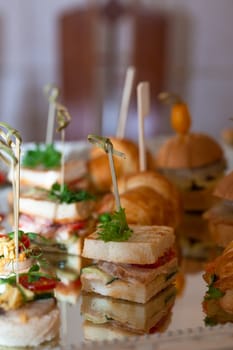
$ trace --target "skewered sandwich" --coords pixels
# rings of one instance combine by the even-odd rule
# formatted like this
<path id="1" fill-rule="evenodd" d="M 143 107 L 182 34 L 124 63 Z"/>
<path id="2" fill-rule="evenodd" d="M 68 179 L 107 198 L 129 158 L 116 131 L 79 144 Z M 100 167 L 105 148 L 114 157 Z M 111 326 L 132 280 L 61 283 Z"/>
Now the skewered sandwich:
<path id="1" fill-rule="evenodd" d="M 19 220 L 20 228 L 25 231 L 30 231 L 37 232 L 42 235 L 53 240 L 58 243 L 64 245 L 69 254 L 79 255 L 81 253 L 83 237 L 88 234 L 93 230 L 93 226 L 95 222 L 92 217 L 92 214 L 95 203 L 94 197 L 88 192 L 84 190 L 76 191 L 72 191 L 68 189 L 67 185 L 64 185 L 63 190 L 59 184 L 54 184 L 50 192 L 42 189 L 34 189 L 21 192 L 20 203 L 20 216 Z"/>
<path id="2" fill-rule="evenodd" d="M 82 289 L 87 292 L 94 292 L 102 295 L 141 303 L 145 303 L 162 290 L 172 283 L 177 272 L 177 262 L 176 253 L 174 247 L 175 237 L 172 229 L 167 227 L 151 226 L 130 226 L 129 230 L 130 234 L 126 241 L 118 238 L 118 241 L 114 241 L 114 237 L 108 237 L 114 234 L 110 227 L 116 226 L 116 217 L 106 226 L 105 224 L 105 231 L 96 231 L 84 240 L 84 246 L 82 256 L 86 258 L 93 259 L 93 264 L 82 269 L 81 277 Z M 103 238 L 108 241 L 102 240 Z"/>

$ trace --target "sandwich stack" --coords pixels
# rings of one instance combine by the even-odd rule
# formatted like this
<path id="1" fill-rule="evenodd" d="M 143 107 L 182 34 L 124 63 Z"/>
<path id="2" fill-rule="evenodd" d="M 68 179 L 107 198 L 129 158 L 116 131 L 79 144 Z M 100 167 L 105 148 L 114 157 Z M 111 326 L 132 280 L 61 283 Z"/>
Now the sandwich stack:
<path id="1" fill-rule="evenodd" d="M 0 239 L 0 309 L 1 307 L 0 324 L 1 329 L 0 336 L 0 346 L 4 347 L 19 346 L 23 347 L 38 346 L 43 343 L 58 338 L 60 326 L 60 316 L 54 295 L 54 291 L 57 281 L 56 276 L 47 271 L 41 269 L 42 262 L 41 251 L 31 246 L 30 235 L 18 230 L 18 220 L 19 212 L 18 207 L 20 187 L 19 175 L 20 169 L 20 154 L 21 138 L 19 132 L 4 123 L 0 123 L 1 135 L 0 146 L 1 156 L 5 161 L 8 156 L 11 160 L 13 177 L 14 219 L 14 232 L 7 234 L 1 234 Z"/>
<path id="2" fill-rule="evenodd" d="M 107 307 L 111 321 L 108 325 L 111 329 L 120 328 L 136 334 L 149 333 L 154 326 L 168 315 L 174 302 L 175 296 L 175 289 L 173 285 L 177 271 L 177 260 L 174 247 L 175 237 L 172 229 L 167 227 L 159 226 L 137 226 L 131 225 L 132 234 L 127 241 L 110 241 L 106 242 L 100 239 L 97 231 L 85 239 L 82 256 L 93 260 L 93 264 L 87 266 L 82 269 L 81 277 L 82 289 L 85 293 L 83 297 L 83 305 L 82 309 L 85 319 L 94 323 L 106 323 L 106 319 L 102 315 L 106 312 L 105 307 Z M 116 311 L 124 307 L 128 308 L 131 321 L 124 322 Z M 92 310 L 99 305 L 104 306 L 103 311 Z M 88 321 L 85 326 L 89 331 L 91 326 Z M 133 321 L 134 311 L 138 318 Z M 90 304 L 86 300 L 90 300 L 93 298 L 94 302 Z M 87 296 L 86 293 L 94 294 L 94 296 Z M 90 316 L 92 314 L 96 315 L 96 319 Z M 135 324 L 139 321 L 139 325 Z"/>
<path id="3" fill-rule="evenodd" d="M 216 201 L 213 192 L 218 181 L 223 177 L 226 165 L 222 148 L 212 137 L 202 133 L 196 133 L 190 132 L 191 119 L 187 104 L 177 96 L 162 92 L 159 96 L 164 103 L 172 103 L 171 119 L 171 123 L 176 132 L 176 135 L 168 139 L 161 147 L 158 151 L 155 158 L 157 169 L 175 184 L 180 191 L 185 212 L 182 222 L 179 228 L 181 245 L 184 256 L 188 258 L 208 259 L 210 253 L 212 253 L 213 244 L 210 239 L 207 223 L 202 217 L 203 212 L 211 207 Z"/>

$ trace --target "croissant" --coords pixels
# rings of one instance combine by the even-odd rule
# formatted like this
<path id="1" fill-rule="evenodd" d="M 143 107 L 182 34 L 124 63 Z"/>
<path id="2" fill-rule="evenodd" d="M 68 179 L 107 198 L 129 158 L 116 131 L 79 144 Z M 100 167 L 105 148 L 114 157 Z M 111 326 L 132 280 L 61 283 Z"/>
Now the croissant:
<path id="1" fill-rule="evenodd" d="M 88 163 L 88 169 L 90 180 L 92 186 L 96 191 L 101 193 L 109 191 L 111 187 L 112 183 L 112 179 L 109 164 L 108 155 L 102 150 L 98 148 L 92 148 L 90 152 L 90 157 Z M 124 175 L 131 174 L 135 172 L 139 171 L 139 153 L 137 144 L 132 141 L 127 139 L 110 138 L 115 150 L 119 151 L 125 154 L 125 159 L 118 156 L 114 156 L 114 162 L 117 178 L 119 178 Z M 150 169 L 154 167 L 154 163 L 152 155 L 147 151 L 147 164 Z"/>
<path id="2" fill-rule="evenodd" d="M 179 193 L 173 185 L 161 175 L 151 171 L 145 171 L 147 172 L 138 173 L 131 176 L 122 177 L 119 181 L 119 189 L 121 205 L 125 210 L 128 223 L 146 225 L 167 225 L 175 228 L 179 224 L 181 216 L 182 210 Z M 113 195 L 107 193 L 99 203 L 98 208 L 98 212 L 110 212 L 116 209 Z"/>
<path id="3" fill-rule="evenodd" d="M 219 294 L 218 299 L 215 294 L 214 298 L 215 304 L 217 303 L 220 308 L 226 313 L 233 315 L 233 240 L 225 249 L 222 254 L 213 261 L 207 264 L 205 268 L 206 272 L 203 276 L 204 280 L 213 288 L 217 289 Z M 210 293 L 210 287 L 205 300 L 212 300 L 212 296 Z"/>
<path id="4" fill-rule="evenodd" d="M 158 204 L 163 207 L 164 213 L 164 221 L 162 224 L 167 224 L 170 226 L 177 227 L 181 221 L 182 211 L 182 206 L 180 194 L 176 187 L 168 180 L 162 175 L 151 170 L 140 172 L 127 176 L 121 178 L 118 183 L 119 189 L 119 193 L 121 194 L 130 190 L 135 190 L 139 187 L 145 187 L 150 189 L 150 195 L 147 200 L 151 201 L 152 197 L 156 198 L 159 202 Z"/>

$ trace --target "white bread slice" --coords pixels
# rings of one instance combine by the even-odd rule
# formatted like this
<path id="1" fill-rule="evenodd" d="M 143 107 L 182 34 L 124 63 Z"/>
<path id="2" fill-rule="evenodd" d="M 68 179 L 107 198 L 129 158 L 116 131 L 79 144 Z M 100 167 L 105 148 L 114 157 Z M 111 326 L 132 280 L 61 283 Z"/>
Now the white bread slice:
<path id="1" fill-rule="evenodd" d="M 21 196 L 19 204 L 20 212 L 32 216 L 36 216 L 45 218 L 53 221 L 59 223 L 65 223 L 74 222 L 80 220 L 84 220 L 88 218 L 91 214 L 93 209 L 94 204 L 94 200 L 87 200 L 69 204 L 65 203 L 60 203 L 47 199 L 32 198 L 28 197 Z"/>
<path id="2" fill-rule="evenodd" d="M 154 296 L 173 282 L 175 278 L 176 272 L 174 269 L 174 266 L 170 266 L 166 271 L 166 273 L 162 273 L 154 278 L 153 280 L 146 284 L 135 281 L 130 281 L 119 279 L 114 279 L 114 277 L 106 274 L 106 273 L 103 274 L 96 269 L 96 273 L 89 273 L 87 269 L 83 269 L 81 274 L 81 278 L 82 290 L 86 292 L 95 293 L 105 296 L 107 296 L 118 299 L 121 299 L 144 304 L 150 300 Z"/>
<path id="3" fill-rule="evenodd" d="M 18 309 L 9 311 L 0 315 L 0 326 L 1 330 L 0 335 L 0 346 L 8 347 L 13 346 L 21 347 L 38 346 L 42 343 L 46 342 L 58 337 L 60 329 L 60 313 L 58 308 L 54 299 L 50 299 L 40 300 L 28 303 Z"/>
<path id="4" fill-rule="evenodd" d="M 154 327 L 167 313 L 168 309 L 170 309 L 174 302 L 176 293 L 176 289 L 172 284 L 158 294 L 145 304 L 141 304 L 102 296 L 95 294 L 83 294 L 82 297 L 81 312 L 83 315 L 85 320 L 88 320 L 94 323 L 102 324 L 108 322 L 116 324 L 121 327 L 140 333 L 148 333 L 152 327 Z"/>
<path id="5" fill-rule="evenodd" d="M 50 189 L 52 185 L 56 182 L 60 183 L 61 172 L 60 168 L 53 169 L 49 170 L 43 169 L 34 169 L 22 167 L 20 173 L 20 181 L 22 185 L 32 186 L 39 187 L 47 189 Z M 73 182 L 78 179 L 82 178 L 87 172 L 86 162 L 80 159 L 78 160 L 70 160 L 65 163 L 64 178 L 65 183 L 69 184 Z M 12 177 L 11 175 L 8 177 Z"/>
<path id="6" fill-rule="evenodd" d="M 116 242 L 116 241 L 105 242 L 99 239 L 97 232 L 94 233 L 85 238 L 82 256 L 91 259 L 108 261 L 117 263 L 140 264 L 153 264 L 158 258 L 164 254 L 164 252 L 173 246 L 175 241 L 174 231 L 172 228 L 164 226 L 146 226 L 130 225 L 130 227 L 133 231 L 133 233 L 127 241 Z"/>

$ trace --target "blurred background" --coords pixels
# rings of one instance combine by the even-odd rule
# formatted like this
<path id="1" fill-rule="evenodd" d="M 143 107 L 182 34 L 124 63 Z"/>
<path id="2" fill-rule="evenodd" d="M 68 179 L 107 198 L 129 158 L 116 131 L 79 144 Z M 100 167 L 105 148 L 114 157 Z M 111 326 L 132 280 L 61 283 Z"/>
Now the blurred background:
<path id="1" fill-rule="evenodd" d="M 168 134 L 172 132 L 169 122 L 169 107 L 158 104 L 157 93 L 164 90 L 175 92 L 183 97 L 188 104 L 193 118 L 193 130 L 206 132 L 217 138 L 224 127 L 231 127 L 232 123 L 229 119 L 233 114 L 233 0 L 227 0 L 111 0 L 107 1 L 69 0 L 14 0 L 8 1 L 0 0 L 0 120 L 9 123 L 20 131 L 24 141 L 43 141 L 45 136 L 48 102 L 43 93 L 44 84 L 55 83 L 60 89 L 60 100 L 68 107 L 73 119 L 67 130 L 67 137 L 71 140 L 85 139 L 88 133 L 115 134 L 126 70 L 129 65 L 135 65 L 136 75 L 126 132 L 126 136 L 137 139 L 136 85 L 143 80 L 150 81 L 151 97 L 151 111 L 145 126 L 146 136 L 151 138 L 161 134 Z"/>

